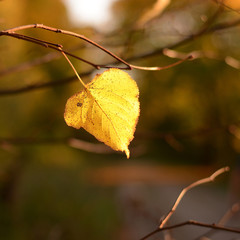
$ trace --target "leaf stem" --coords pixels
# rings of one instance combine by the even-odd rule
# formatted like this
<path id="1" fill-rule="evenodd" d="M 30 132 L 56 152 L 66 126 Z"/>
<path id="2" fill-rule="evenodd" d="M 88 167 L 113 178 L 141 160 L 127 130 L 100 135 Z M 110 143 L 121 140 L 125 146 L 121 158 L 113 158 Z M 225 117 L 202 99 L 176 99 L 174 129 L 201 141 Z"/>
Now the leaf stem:
<path id="1" fill-rule="evenodd" d="M 73 70 L 78 79 L 85 89 L 86 88 L 87 88 L 84 82 L 83 82 L 75 68 L 65 53 L 62 49 L 62 48 L 59 47 L 59 49 L 65 58 L 66 59 Z"/>

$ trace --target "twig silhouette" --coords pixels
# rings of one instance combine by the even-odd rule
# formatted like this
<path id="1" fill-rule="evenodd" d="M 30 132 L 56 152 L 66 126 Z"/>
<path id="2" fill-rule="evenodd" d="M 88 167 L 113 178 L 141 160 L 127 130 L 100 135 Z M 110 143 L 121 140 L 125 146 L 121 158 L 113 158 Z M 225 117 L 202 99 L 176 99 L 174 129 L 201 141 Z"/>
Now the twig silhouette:
<path id="1" fill-rule="evenodd" d="M 166 224 L 175 211 L 179 204 L 182 199 L 187 192 L 193 188 L 202 184 L 214 181 L 216 177 L 223 173 L 228 171 L 230 170 L 229 167 L 226 167 L 222 168 L 213 173 L 211 176 L 197 181 L 191 184 L 182 190 L 180 194 L 175 202 L 173 206 L 167 215 L 162 221 L 159 227 L 159 228 L 163 228 Z"/>
<path id="2" fill-rule="evenodd" d="M 192 58 L 193 57 L 189 56 L 185 59 L 180 60 L 175 63 L 168 66 L 160 67 L 159 66 L 155 67 L 144 67 L 133 65 L 127 62 L 112 52 L 90 39 L 82 35 L 78 34 L 74 32 L 64 30 L 47 26 L 42 24 L 28 24 L 30 25 L 26 25 L 20 26 L 6 30 L 0 31 L 0 36 L 7 36 L 27 41 L 49 48 L 54 49 L 54 50 L 63 52 L 68 55 L 72 55 L 67 52 L 63 50 L 63 46 L 53 43 L 44 41 L 40 39 L 35 38 L 20 34 L 14 33 L 17 31 L 34 28 L 38 28 L 57 33 L 59 33 L 67 35 L 78 38 L 85 41 L 98 48 L 110 55 L 120 63 L 122 63 L 126 65 L 126 67 L 119 67 L 119 69 L 126 69 L 130 70 L 134 68 L 136 69 L 143 70 L 156 71 L 166 69 L 177 65 L 182 63 L 183 62 Z M 72 54 L 73 58 L 74 57 L 91 65 L 98 69 L 103 68 L 110 68 L 113 66 L 102 65 L 98 65 L 78 57 Z"/>
<path id="3" fill-rule="evenodd" d="M 140 239 L 141 240 L 145 240 L 159 232 L 166 231 L 164 230 L 174 229 L 188 225 L 192 225 L 202 227 L 214 229 L 224 231 L 236 233 L 240 233 L 240 229 L 235 228 L 227 227 L 221 225 L 215 224 L 209 224 L 197 221 L 191 220 L 188 221 L 173 225 L 164 227 L 163 228 L 159 228 L 153 231 L 147 235 Z"/>
<path id="4" fill-rule="evenodd" d="M 240 202 L 236 202 L 238 203 L 233 204 L 229 210 L 224 214 L 218 222 L 217 225 L 224 226 L 225 226 L 228 221 L 237 213 L 240 211 Z M 214 234 L 215 232 L 216 234 L 216 229 L 211 229 L 210 231 L 206 233 L 201 236 L 196 238 L 196 240 L 198 239 L 199 240 L 203 239 L 204 237 L 208 237 L 208 238 Z"/>
<path id="5" fill-rule="evenodd" d="M 225 230 L 226 231 L 230 231 L 229 229 L 219 225 L 213 224 L 207 224 L 194 221 L 189 221 L 175 225 L 166 227 L 165 226 L 168 221 L 176 210 L 179 204 L 183 198 L 186 193 L 193 188 L 200 185 L 207 183 L 212 182 L 220 175 L 230 170 L 229 167 L 223 167 L 215 172 L 210 176 L 206 178 L 201 179 L 191 184 L 182 190 L 168 214 L 163 218 L 160 225 L 159 224 L 159 228 L 148 234 L 144 237 L 140 239 L 142 240 L 146 239 L 149 237 L 157 233 L 158 232 L 169 229 L 180 227 L 186 225 L 195 225 L 217 229 Z M 236 231 L 240 233 L 240 230 L 233 229 Z"/>
<path id="6" fill-rule="evenodd" d="M 208 28 L 205 26 L 194 34 L 184 38 L 177 42 L 161 48 L 156 49 L 152 51 L 145 53 L 141 53 L 137 55 L 127 58 L 127 62 L 135 61 L 141 59 L 143 59 L 166 53 L 166 49 L 174 49 L 178 47 L 182 46 L 204 35 L 210 34 L 222 30 L 227 29 L 238 26 L 240 23 L 240 19 L 236 19 L 231 21 L 227 21 L 223 23 L 216 24 Z M 21 93 L 43 88 L 52 87 L 57 85 L 66 84 L 73 81 L 78 79 L 74 76 L 63 79 L 47 83 L 42 83 L 30 85 L 18 88 L 8 89 L 4 89 L 0 90 L 0 95 L 9 95 Z M 33 24 L 31 25 L 22 26 L 4 31 L 0 31 L 0 36 L 15 34 L 12 31 L 22 30 L 27 28 L 42 27 L 42 25 Z M 101 67 L 105 67 L 107 68 L 120 62 L 117 57 L 116 60 L 104 65 L 97 65 L 93 63 L 90 64 L 96 68 Z M 93 69 L 89 71 L 80 73 L 81 76 L 86 76 L 92 73 Z M 62 32 L 64 30 L 54 29 L 50 31 L 58 32 Z M 71 55 L 70 53 L 64 50 L 65 54 Z M 42 46 L 46 46 L 47 42 L 41 44 Z M 183 56 L 188 59 L 190 56 Z M 82 34 L 78 36 L 83 37 Z M 73 33 L 73 35 L 79 35 Z M 128 70 L 129 68 L 123 68 Z M 71 56 L 76 57 L 72 54 Z M 215 16 L 211 21 L 217 16 Z M 55 49 L 58 51 L 60 49 Z M 177 62 L 181 63 L 182 61 Z M 75 56 L 78 58 L 80 57 Z M 161 68 L 164 69 L 165 67 Z M 194 54 L 193 57 L 194 60 Z M 52 46 L 54 45 L 49 45 Z"/>
<path id="7" fill-rule="evenodd" d="M 233 9 L 233 8 L 229 6 L 225 3 L 224 2 L 223 0 L 213 0 L 213 2 L 214 2 L 221 5 L 225 8 L 233 12 L 235 12 L 239 14 L 240 14 L 240 10 Z"/>
<path id="8" fill-rule="evenodd" d="M 178 144 L 177 139 L 184 139 L 209 134 L 215 131 L 223 130 L 227 130 L 235 137 L 239 137 L 233 132 L 233 128 L 235 129 L 239 123 L 240 122 L 236 123 L 236 122 L 231 124 L 219 126 L 215 128 L 211 127 L 207 128 L 199 128 L 194 130 L 188 131 L 187 130 L 180 132 L 167 132 L 161 133 L 155 132 L 137 131 L 135 135 L 136 140 L 139 139 L 149 140 L 150 139 L 162 139 L 164 140 L 173 147 L 169 142 L 169 138 L 175 140 Z M 16 145 L 27 144 L 57 144 L 61 143 L 69 145 L 68 144 L 68 139 L 75 139 L 70 137 L 66 137 L 47 139 L 36 138 L 22 137 L 8 138 L 10 137 L 0 137 L 0 143 L 7 143 Z M 80 142 L 83 140 L 78 139 L 77 138 L 75 142 L 75 143 L 79 140 Z M 77 144 L 73 144 L 77 149 Z M 81 143 L 78 148 L 81 149 Z M 74 79 L 69 79 L 69 81 L 75 79 L 73 78 Z M 179 149 L 173 148 L 177 150 Z"/>
<path id="9" fill-rule="evenodd" d="M 0 148 L 1 146 L 12 145 L 33 145 L 38 144 L 36 145 L 45 144 L 64 144 L 84 151 L 101 154 L 105 154 L 112 153 L 113 151 L 105 145 L 100 143 L 93 143 L 71 137 L 67 137 L 65 138 L 0 138 Z"/>

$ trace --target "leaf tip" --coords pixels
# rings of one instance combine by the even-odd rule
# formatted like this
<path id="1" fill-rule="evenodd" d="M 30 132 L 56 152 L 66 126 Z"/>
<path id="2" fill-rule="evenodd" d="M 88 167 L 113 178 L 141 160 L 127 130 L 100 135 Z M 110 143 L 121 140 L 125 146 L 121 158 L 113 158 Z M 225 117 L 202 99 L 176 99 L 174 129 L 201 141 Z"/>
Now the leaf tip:
<path id="1" fill-rule="evenodd" d="M 128 148 L 124 150 L 127 157 L 128 160 L 130 156 L 130 152 Z"/>

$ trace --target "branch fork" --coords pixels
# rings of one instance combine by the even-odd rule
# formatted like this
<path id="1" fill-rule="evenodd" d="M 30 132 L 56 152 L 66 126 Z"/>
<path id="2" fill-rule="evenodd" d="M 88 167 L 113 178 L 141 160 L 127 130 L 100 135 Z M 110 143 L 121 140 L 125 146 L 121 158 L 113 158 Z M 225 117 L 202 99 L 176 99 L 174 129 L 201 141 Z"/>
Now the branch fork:
<path id="1" fill-rule="evenodd" d="M 152 71 L 156 71 L 160 70 L 167 69 L 180 64 L 185 61 L 192 59 L 191 55 L 184 58 L 172 64 L 165 66 L 161 67 L 157 66 L 155 67 L 151 67 L 139 66 L 131 64 L 127 62 L 109 50 L 99 44 L 88 38 L 82 35 L 69 31 L 51 27 L 41 24 L 36 23 L 38 24 L 32 24 L 20 26 L 6 30 L 0 31 L 0 36 L 8 36 L 19 39 L 27 41 L 46 47 L 59 51 L 84 62 L 92 66 L 97 69 L 104 68 L 112 68 L 112 66 L 104 65 L 99 65 L 86 60 L 79 57 L 68 52 L 64 50 L 62 45 L 49 42 L 46 41 L 21 34 L 16 33 L 17 31 L 34 28 L 38 28 L 49 31 L 62 34 L 67 35 L 81 39 L 100 49 L 115 59 L 120 63 L 121 63 L 127 66 L 125 67 L 117 67 L 120 69 L 130 70 L 134 69 Z"/>

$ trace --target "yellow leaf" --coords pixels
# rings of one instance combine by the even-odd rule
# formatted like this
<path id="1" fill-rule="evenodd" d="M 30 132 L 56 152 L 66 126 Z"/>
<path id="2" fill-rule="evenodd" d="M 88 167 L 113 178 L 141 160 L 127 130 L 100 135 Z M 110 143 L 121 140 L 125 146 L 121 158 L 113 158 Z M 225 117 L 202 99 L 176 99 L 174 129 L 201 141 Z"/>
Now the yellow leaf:
<path id="1" fill-rule="evenodd" d="M 118 69 L 112 68 L 95 77 L 82 91 L 69 98 L 66 104 L 64 116 L 67 125 L 78 129 L 82 127 L 97 138 L 98 140 L 103 142 L 115 150 L 125 152 L 128 159 L 130 154 L 128 147 L 129 143 L 133 139 L 136 125 L 138 120 L 140 108 L 138 99 L 139 95 L 139 91 L 136 82 L 125 72 Z"/>

